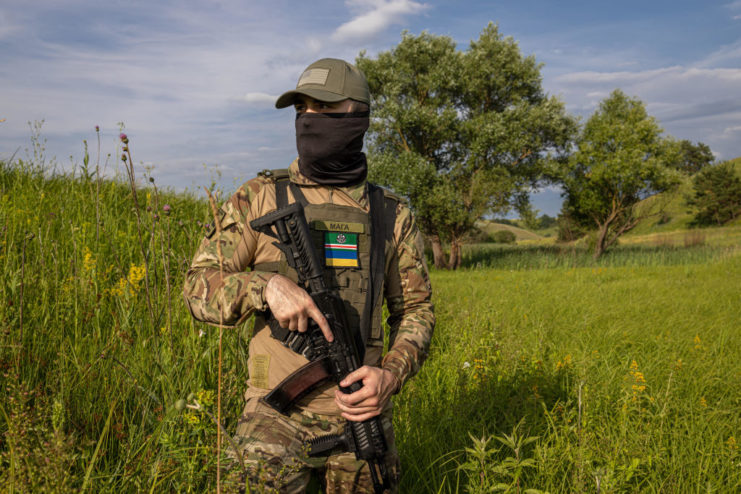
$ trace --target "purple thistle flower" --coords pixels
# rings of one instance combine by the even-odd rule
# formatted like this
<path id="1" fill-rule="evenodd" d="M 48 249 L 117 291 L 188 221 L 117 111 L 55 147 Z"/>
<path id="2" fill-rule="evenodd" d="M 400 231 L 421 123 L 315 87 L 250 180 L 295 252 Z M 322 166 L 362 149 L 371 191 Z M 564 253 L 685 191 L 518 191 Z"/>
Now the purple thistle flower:
<path id="1" fill-rule="evenodd" d="M 98 132 L 99 132 L 100 128 L 99 129 L 99 125 L 96 125 L 95 127 L 95 131 Z"/>
<path id="2" fill-rule="evenodd" d="M 120 136 L 119 135 L 121 141 L 125 144 L 129 143 L 128 142 L 128 138 L 126 134 L 125 133 L 121 133 Z"/>
<path id="3" fill-rule="evenodd" d="M 163 206 L 163 210 L 166 215 L 169 215 L 171 210 L 171 208 L 169 204 L 166 204 Z"/>

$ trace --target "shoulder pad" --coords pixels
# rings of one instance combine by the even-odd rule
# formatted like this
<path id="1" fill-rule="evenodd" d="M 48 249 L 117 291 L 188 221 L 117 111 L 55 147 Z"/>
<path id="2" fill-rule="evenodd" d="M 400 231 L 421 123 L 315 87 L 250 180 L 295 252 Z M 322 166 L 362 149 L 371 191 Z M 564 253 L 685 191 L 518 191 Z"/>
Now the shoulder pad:
<path id="1" fill-rule="evenodd" d="M 391 199 L 398 203 L 402 204 L 407 205 L 407 200 L 384 187 L 381 188 L 384 192 L 384 197 L 387 199 Z"/>
<path id="2" fill-rule="evenodd" d="M 277 181 L 277 180 L 286 179 L 289 177 L 289 172 L 287 168 L 281 169 L 265 169 L 258 173 L 258 176 L 270 179 Z"/>

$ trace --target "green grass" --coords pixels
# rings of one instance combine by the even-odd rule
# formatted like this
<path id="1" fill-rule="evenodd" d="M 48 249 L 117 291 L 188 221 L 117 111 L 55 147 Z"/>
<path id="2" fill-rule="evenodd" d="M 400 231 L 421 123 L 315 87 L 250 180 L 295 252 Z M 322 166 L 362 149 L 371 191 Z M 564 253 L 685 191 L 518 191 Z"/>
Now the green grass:
<path id="1" fill-rule="evenodd" d="M 464 448 L 472 446 L 468 434 L 478 437 L 508 433 L 523 419 L 522 434 L 539 438 L 524 454 L 535 460 L 536 466 L 526 472 L 522 485 L 554 492 L 595 492 L 597 476 L 607 492 L 696 492 L 711 486 L 721 492 L 736 492 L 741 485 L 740 458 L 734 444 L 741 426 L 741 393 L 737 387 L 741 373 L 738 333 L 741 310 L 738 298 L 738 284 L 741 279 L 741 258 L 736 253 L 706 263 L 627 267 L 590 267 L 519 270 L 484 269 L 463 273 L 435 272 L 433 277 L 438 323 L 432 354 L 421 373 L 397 401 L 399 449 L 416 453 L 404 457 L 405 471 L 416 473 L 406 485 L 411 492 L 414 482 L 423 482 L 427 492 L 454 492 L 461 484 L 454 466 L 466 460 Z M 513 453 L 504 449 L 493 456 L 495 464 Z M 646 383 L 639 382 L 631 371 L 643 374 Z"/>
<path id="2" fill-rule="evenodd" d="M 635 492 L 737 492 L 741 487 L 741 436 L 741 350 L 738 339 L 741 230 L 735 228 L 707 230 L 703 242 L 683 242 L 686 232 L 670 233 L 672 241 L 646 234 L 593 262 L 588 251 L 552 246 L 486 246 L 467 250 L 462 271 L 432 271 L 438 323 L 430 356 L 419 375 L 395 399 L 396 434 L 403 470 L 402 492 L 488 492 L 497 485 L 560 492 L 598 492 Z M 155 190 L 149 181 L 138 190 L 143 241 L 139 241 L 130 188 L 114 181 L 97 181 L 89 173 L 51 177 L 37 166 L 0 164 L 0 328 L 0 483 L 7 492 L 214 492 L 216 428 L 206 413 L 174 406 L 182 398 L 215 414 L 218 330 L 193 321 L 180 297 L 183 276 L 210 216 L 205 202 L 190 195 Z M 231 433 L 241 411 L 249 331 L 246 327 L 224 332 L 223 423 Z M 502 442 L 514 433 L 514 439 L 538 438 L 514 451 Z M 143 279 L 145 252 L 149 283 Z"/>

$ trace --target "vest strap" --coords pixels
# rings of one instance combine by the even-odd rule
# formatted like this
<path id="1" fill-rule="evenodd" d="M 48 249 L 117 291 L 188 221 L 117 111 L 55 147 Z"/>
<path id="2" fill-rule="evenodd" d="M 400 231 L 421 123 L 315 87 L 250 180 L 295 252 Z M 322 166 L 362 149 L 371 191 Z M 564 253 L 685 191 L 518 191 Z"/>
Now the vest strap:
<path id="1" fill-rule="evenodd" d="M 385 242 L 388 235 L 386 228 L 386 215 L 383 189 L 368 182 L 367 187 L 369 200 L 371 221 L 371 239 L 370 288 L 367 292 L 367 296 L 361 319 L 361 325 L 360 329 L 363 342 L 367 341 L 371 331 L 373 309 L 380 298 L 380 293 L 384 283 L 385 253 Z"/>

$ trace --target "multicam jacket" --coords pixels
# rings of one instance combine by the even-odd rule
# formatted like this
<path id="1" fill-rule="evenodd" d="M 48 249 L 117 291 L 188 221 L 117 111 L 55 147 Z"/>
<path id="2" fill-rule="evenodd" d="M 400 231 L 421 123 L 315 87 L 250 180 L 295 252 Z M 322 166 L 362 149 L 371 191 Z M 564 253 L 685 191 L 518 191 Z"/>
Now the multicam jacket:
<path id="1" fill-rule="evenodd" d="M 191 314 L 198 320 L 217 325 L 235 326 L 258 311 L 268 310 L 263 291 L 274 272 L 255 270 L 254 266 L 273 265 L 281 261 L 281 252 L 272 243 L 274 239 L 254 231 L 249 226 L 250 221 L 276 209 L 275 181 L 272 177 L 260 176 L 244 184 L 221 208 L 221 235 L 214 232 L 204 238 L 186 275 L 184 297 Z M 364 364 L 379 366 L 392 372 L 402 385 L 418 371 L 427 354 L 434 326 L 434 319 L 429 278 L 423 252 L 423 241 L 410 210 L 399 201 L 397 208 L 391 247 L 387 253 L 384 294 L 389 314 L 389 351 L 382 357 L 382 344 L 366 347 Z M 249 353 L 249 394 L 265 394 L 296 369 L 307 363 L 305 358 L 297 354 L 272 337 L 269 330 L 256 326 Z M 335 204 L 370 211 L 365 183 L 348 187 L 320 186 L 299 173 L 298 162 L 294 160 L 289 169 L 289 179 L 299 186 L 310 204 Z M 299 405 L 314 413 L 336 415 L 340 413 L 334 402 L 332 387 L 325 386 L 307 396 Z M 221 282 L 217 242 L 221 242 L 224 276 Z M 289 188 L 289 202 L 295 201 Z"/>

